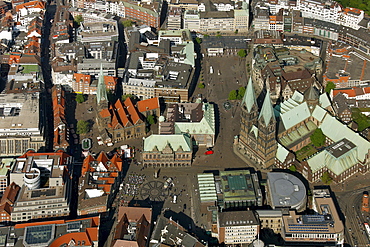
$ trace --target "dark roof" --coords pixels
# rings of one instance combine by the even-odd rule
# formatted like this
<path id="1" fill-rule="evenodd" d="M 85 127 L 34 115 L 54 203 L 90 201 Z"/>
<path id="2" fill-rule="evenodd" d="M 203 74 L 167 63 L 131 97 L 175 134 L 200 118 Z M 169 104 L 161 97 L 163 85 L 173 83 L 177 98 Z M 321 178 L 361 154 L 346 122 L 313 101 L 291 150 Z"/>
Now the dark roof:
<path id="1" fill-rule="evenodd" d="M 356 145 L 352 143 L 352 142 L 345 138 L 343 138 L 343 139 L 329 146 L 326 150 L 328 152 L 336 158 L 338 158 L 349 151 L 356 147 Z"/>
<path id="2" fill-rule="evenodd" d="M 349 105 L 348 107 L 347 99 L 344 95 L 343 93 L 340 93 L 335 96 L 334 95 L 333 102 L 333 106 L 336 111 L 338 115 L 342 113 L 342 112 L 346 110 L 350 110 Z"/>
<path id="3" fill-rule="evenodd" d="M 206 49 L 209 48 L 229 48 L 242 49 L 246 49 L 247 47 L 247 41 L 246 37 L 242 36 L 228 36 L 216 37 L 211 36 L 209 37 L 204 37 L 202 41 L 202 48 Z"/>
<path id="4" fill-rule="evenodd" d="M 220 227 L 237 226 L 260 225 L 253 211 L 231 211 L 229 212 L 220 212 L 218 216 L 218 220 Z"/>

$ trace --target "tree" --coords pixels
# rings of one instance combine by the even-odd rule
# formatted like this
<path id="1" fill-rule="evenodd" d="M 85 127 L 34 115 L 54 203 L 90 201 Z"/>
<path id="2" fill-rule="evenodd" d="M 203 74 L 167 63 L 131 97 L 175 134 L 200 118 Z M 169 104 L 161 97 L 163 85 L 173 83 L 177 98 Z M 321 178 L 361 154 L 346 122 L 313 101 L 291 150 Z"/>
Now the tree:
<path id="1" fill-rule="evenodd" d="M 328 94 L 332 91 L 331 90 L 335 89 L 336 85 L 331 81 L 328 81 L 326 87 L 325 88 L 325 92 L 327 92 Z"/>
<path id="2" fill-rule="evenodd" d="M 229 94 L 229 95 L 228 99 L 231 100 L 236 100 L 237 98 L 237 91 L 236 90 L 232 90 Z"/>
<path id="3" fill-rule="evenodd" d="M 124 101 L 128 98 L 132 98 L 130 99 L 135 100 L 136 98 L 136 96 L 131 94 L 124 94 L 124 96 L 123 94 L 121 98 L 122 100 L 123 101 Z"/>
<path id="4" fill-rule="evenodd" d="M 198 86 L 198 88 L 202 89 L 205 88 L 205 84 L 203 83 L 199 83 Z"/>
<path id="5" fill-rule="evenodd" d="M 329 185 L 332 181 L 333 180 L 328 172 L 326 170 L 326 173 L 325 171 L 321 177 L 322 182 L 327 185 Z"/>
<path id="6" fill-rule="evenodd" d="M 202 39 L 198 37 L 196 37 L 195 40 L 197 44 L 201 44 L 202 43 Z"/>
<path id="7" fill-rule="evenodd" d="M 314 132 L 310 137 L 311 141 L 315 146 L 316 147 L 320 147 L 324 145 L 325 144 L 326 136 L 325 136 L 320 128 L 317 128 Z"/>
<path id="8" fill-rule="evenodd" d="M 352 117 L 353 121 L 357 123 L 358 125 L 358 131 L 360 131 L 360 132 L 369 127 L 370 127 L 370 118 L 363 114 L 363 112 L 362 114 L 358 108 L 353 108 L 352 111 Z"/>
<path id="9" fill-rule="evenodd" d="M 240 49 L 237 54 L 238 54 L 239 57 L 243 58 L 247 56 L 247 51 L 244 49 Z"/>
<path id="10" fill-rule="evenodd" d="M 297 169 L 295 165 L 291 165 L 289 168 L 290 171 L 295 172 L 297 171 Z"/>
<path id="11" fill-rule="evenodd" d="M 238 30 L 237 28 L 234 32 L 234 34 L 238 34 Z"/>
<path id="12" fill-rule="evenodd" d="M 109 89 L 107 89 L 107 93 L 108 101 L 111 102 L 116 102 L 117 98 L 114 92 L 115 91 L 113 91 Z"/>
<path id="13" fill-rule="evenodd" d="M 83 120 L 79 120 L 77 123 L 77 128 L 76 133 L 79 134 L 85 134 L 90 130 L 90 126 L 89 122 Z"/>
<path id="14" fill-rule="evenodd" d="M 80 25 L 84 20 L 85 19 L 81 16 L 83 15 L 77 15 L 74 19 L 75 22 L 79 27 Z"/>
<path id="15" fill-rule="evenodd" d="M 147 122 L 151 125 L 156 123 L 156 117 L 153 115 L 149 115 L 147 118 Z"/>
<path id="16" fill-rule="evenodd" d="M 238 99 L 240 100 L 243 99 L 244 95 L 246 90 L 245 87 L 241 86 L 238 90 L 237 100 Z"/>
<path id="17" fill-rule="evenodd" d="M 81 103 L 85 102 L 85 96 L 82 94 L 77 94 L 75 99 L 77 103 Z"/>
<path id="18" fill-rule="evenodd" d="M 133 23 L 133 21 L 128 19 L 122 21 L 123 26 L 127 28 L 128 27 L 132 27 Z"/>

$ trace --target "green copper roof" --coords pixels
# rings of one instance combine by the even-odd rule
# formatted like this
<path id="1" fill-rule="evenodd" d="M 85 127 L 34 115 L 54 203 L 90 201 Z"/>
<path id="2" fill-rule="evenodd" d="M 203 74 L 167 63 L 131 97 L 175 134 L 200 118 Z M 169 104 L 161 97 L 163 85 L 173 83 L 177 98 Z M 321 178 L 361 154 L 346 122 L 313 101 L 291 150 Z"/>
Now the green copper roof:
<path id="1" fill-rule="evenodd" d="M 100 102 L 105 101 L 109 100 L 108 99 L 107 95 L 107 91 L 106 86 L 104 80 L 104 76 L 103 72 L 102 65 L 101 66 L 99 76 L 97 92 L 97 103 L 100 104 Z"/>
<path id="2" fill-rule="evenodd" d="M 203 111 L 203 117 L 201 121 L 199 122 L 175 122 L 175 132 L 176 134 L 185 133 L 192 134 L 190 135 L 197 134 L 209 134 L 214 135 L 215 133 L 215 120 L 214 105 L 209 103 L 203 103 L 202 109 Z"/>
<path id="3" fill-rule="evenodd" d="M 271 119 L 272 119 L 276 116 L 274 116 L 274 112 L 271 101 L 270 97 L 270 93 L 268 89 L 263 103 L 263 105 L 260 114 L 259 119 L 263 118 L 264 122 L 266 126 L 270 123 Z"/>
<path id="4" fill-rule="evenodd" d="M 286 159 L 289 153 L 289 151 L 283 146 L 279 143 L 278 144 L 278 149 L 277 147 L 276 157 L 279 161 L 284 162 Z"/>
<path id="5" fill-rule="evenodd" d="M 245 104 L 248 111 L 249 112 L 250 112 L 254 104 L 256 104 L 256 100 L 255 93 L 253 86 L 253 83 L 251 78 L 250 76 L 249 81 L 242 101 L 242 105 Z"/>
<path id="6" fill-rule="evenodd" d="M 153 151 L 156 147 L 159 151 L 162 151 L 169 144 L 173 151 L 176 151 L 181 147 L 183 151 L 188 152 L 188 151 L 192 151 L 192 143 L 190 137 L 186 134 L 175 134 L 173 135 L 152 135 L 144 139 L 144 151 L 149 152 Z"/>

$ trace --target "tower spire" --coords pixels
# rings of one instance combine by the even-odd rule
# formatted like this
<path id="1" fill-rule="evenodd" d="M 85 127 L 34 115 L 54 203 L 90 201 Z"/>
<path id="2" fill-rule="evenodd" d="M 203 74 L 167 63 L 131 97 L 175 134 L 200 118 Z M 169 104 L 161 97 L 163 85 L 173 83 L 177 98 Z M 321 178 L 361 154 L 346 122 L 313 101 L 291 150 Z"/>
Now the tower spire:
<path id="1" fill-rule="evenodd" d="M 242 104 L 242 107 L 245 103 L 245 106 L 249 113 L 250 112 L 251 112 L 253 105 L 256 104 L 256 100 L 255 93 L 252 80 L 250 76 L 247 86 L 246 91 L 243 98 L 241 106 Z"/>
<path id="2" fill-rule="evenodd" d="M 274 112 L 271 101 L 270 96 L 270 92 L 268 89 L 262 106 L 260 114 L 258 119 L 263 119 L 265 126 L 268 126 L 271 120 L 271 119 L 275 120 L 274 113 Z"/>
<path id="3" fill-rule="evenodd" d="M 107 94 L 106 86 L 104 81 L 104 77 L 102 65 L 101 63 L 99 76 L 98 80 L 97 91 L 97 101 L 98 105 L 102 102 L 107 100 L 108 99 Z"/>

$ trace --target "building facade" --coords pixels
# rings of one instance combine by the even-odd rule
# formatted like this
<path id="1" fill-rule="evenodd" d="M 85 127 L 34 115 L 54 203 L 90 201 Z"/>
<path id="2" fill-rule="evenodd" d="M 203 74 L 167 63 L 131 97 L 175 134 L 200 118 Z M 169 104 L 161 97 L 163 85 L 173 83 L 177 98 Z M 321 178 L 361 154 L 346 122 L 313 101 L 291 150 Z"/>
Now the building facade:
<path id="1" fill-rule="evenodd" d="M 192 154 L 193 148 L 190 136 L 186 134 L 175 134 L 171 135 L 152 135 L 144 139 L 144 148 L 142 154 L 143 163 L 144 167 L 186 167 L 191 166 L 192 160 Z"/>
<path id="2" fill-rule="evenodd" d="M 248 244 L 253 242 L 256 238 L 259 233 L 260 228 L 260 224 L 253 211 L 236 211 L 232 212 L 222 212 L 218 213 L 217 225 L 218 231 L 218 236 L 219 242 L 227 245 L 242 244 Z"/>

